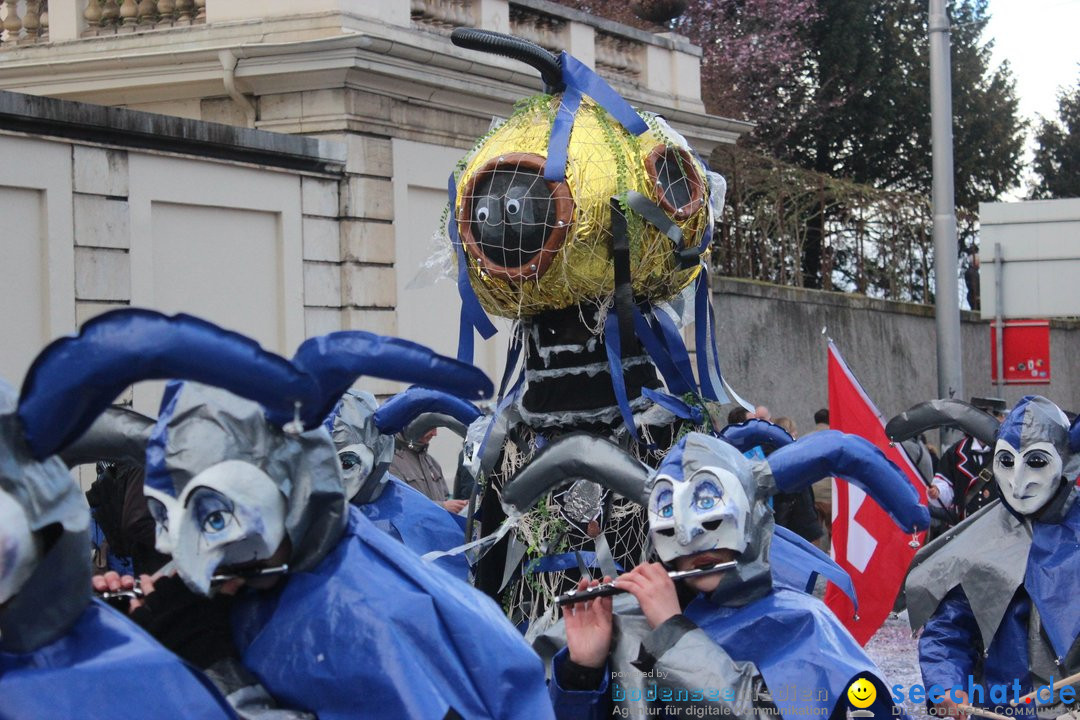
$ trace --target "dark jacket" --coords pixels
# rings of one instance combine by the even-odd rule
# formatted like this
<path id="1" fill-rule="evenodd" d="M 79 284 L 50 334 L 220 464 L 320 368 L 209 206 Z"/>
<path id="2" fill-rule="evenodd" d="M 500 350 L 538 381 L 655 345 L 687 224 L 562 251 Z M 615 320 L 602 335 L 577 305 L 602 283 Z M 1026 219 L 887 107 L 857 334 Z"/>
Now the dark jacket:
<path id="1" fill-rule="evenodd" d="M 407 442 L 401 435 L 397 436 L 394 457 L 390 467 L 391 474 L 400 479 L 433 501 L 441 503 L 447 499 L 448 491 L 442 470 L 437 462 L 428 454 L 428 445 Z"/>

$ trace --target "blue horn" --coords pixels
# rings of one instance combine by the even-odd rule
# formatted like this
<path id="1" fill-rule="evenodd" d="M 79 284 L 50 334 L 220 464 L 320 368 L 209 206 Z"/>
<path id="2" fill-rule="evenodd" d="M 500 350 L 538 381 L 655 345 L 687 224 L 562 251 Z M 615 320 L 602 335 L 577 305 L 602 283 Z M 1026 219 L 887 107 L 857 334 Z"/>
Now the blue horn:
<path id="1" fill-rule="evenodd" d="M 291 417 L 295 403 L 307 404 L 319 395 L 312 379 L 296 370 L 286 359 L 265 350 L 254 340 L 189 315 L 168 316 L 147 309 L 122 309 L 100 315 L 84 324 L 78 334 L 60 338 L 48 345 L 36 358 L 23 383 L 18 412 L 28 447 L 35 458 L 44 459 L 79 438 L 125 388 L 140 380 L 181 378 L 220 387 Z"/>
<path id="2" fill-rule="evenodd" d="M 874 445 L 862 437 L 830 430 L 816 432 L 772 453 L 767 461 L 779 492 L 790 493 L 800 490 L 825 477 L 837 476 L 862 489 L 889 514 L 897 525 L 909 533 L 929 526 L 929 511 L 920 503 L 917 492 L 903 472 Z"/>
<path id="3" fill-rule="evenodd" d="M 441 355 L 417 343 L 362 331 L 341 331 L 309 339 L 300 345 L 293 359 L 293 364 L 313 377 L 319 385 L 320 402 L 300 409 L 306 427 L 317 427 L 330 413 L 343 394 L 360 376 L 370 376 L 429 387 L 463 397 L 480 400 L 489 397 L 495 392 L 492 383 L 484 373 L 473 365 Z M 290 419 L 271 416 L 272 420 Z"/>
<path id="4" fill-rule="evenodd" d="M 421 416 L 432 415 L 447 427 L 452 423 L 466 428 L 483 413 L 473 404 L 456 396 L 430 388 L 412 387 L 392 397 L 380 406 L 373 417 L 380 432 L 391 435 L 401 432 Z"/>
<path id="5" fill-rule="evenodd" d="M 741 452 L 746 452 L 755 447 L 763 445 L 771 445 L 777 448 L 785 447 L 796 441 L 789 433 L 781 427 L 761 419 L 751 419 L 741 423 L 727 426 L 718 433 L 718 437 L 737 448 Z"/>

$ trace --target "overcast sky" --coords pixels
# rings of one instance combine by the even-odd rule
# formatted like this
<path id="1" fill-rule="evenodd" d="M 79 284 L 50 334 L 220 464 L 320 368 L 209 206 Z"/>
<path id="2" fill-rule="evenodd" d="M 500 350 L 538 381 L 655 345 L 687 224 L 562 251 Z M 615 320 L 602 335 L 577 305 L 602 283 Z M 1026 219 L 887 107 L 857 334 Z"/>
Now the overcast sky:
<path id="1" fill-rule="evenodd" d="M 1056 116 L 1058 88 L 1074 84 L 1080 76 L 1080 0 L 989 0 L 991 20 L 983 36 L 995 39 L 994 57 L 997 62 L 1008 60 L 1016 80 L 1021 114 L 1035 124 L 1037 115 Z M 1027 160 L 1030 164 L 1030 135 Z"/>

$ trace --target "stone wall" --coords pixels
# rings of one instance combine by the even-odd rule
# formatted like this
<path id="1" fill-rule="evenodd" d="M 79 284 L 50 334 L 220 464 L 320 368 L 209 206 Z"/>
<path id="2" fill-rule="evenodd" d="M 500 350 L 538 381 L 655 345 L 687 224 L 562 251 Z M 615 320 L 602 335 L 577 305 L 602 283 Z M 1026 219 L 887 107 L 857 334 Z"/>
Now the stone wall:
<path id="1" fill-rule="evenodd" d="M 877 300 L 854 295 L 776 286 L 727 278 L 712 279 L 722 371 L 735 390 L 752 403 L 768 405 L 774 417 L 792 416 L 801 432 L 813 428 L 813 413 L 828 404 L 826 334 L 831 337 L 866 391 L 886 418 L 937 394 L 937 372 L 933 307 Z M 1005 387 L 1002 394 L 1011 405 L 1025 394 L 1044 394 L 1068 410 L 1080 411 L 1080 321 L 1055 320 L 1051 326 L 1052 385 Z M 965 311 L 962 320 L 965 397 L 997 394 L 990 378 L 991 349 L 988 323 Z"/>

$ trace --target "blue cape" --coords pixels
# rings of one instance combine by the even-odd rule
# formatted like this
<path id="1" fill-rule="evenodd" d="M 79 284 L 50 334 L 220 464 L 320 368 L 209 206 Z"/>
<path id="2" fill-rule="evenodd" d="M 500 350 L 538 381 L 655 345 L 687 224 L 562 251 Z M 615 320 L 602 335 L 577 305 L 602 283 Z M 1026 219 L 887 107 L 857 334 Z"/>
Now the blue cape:
<path id="1" fill-rule="evenodd" d="M 432 551 L 447 551 L 464 543 L 464 527 L 457 522 L 457 518 L 439 505 L 395 477 L 389 476 L 382 492 L 376 500 L 356 506 L 375 526 L 394 537 L 420 556 Z M 460 580 L 468 582 L 469 566 L 464 553 L 452 556 L 442 556 L 434 563 Z"/>
<path id="2" fill-rule="evenodd" d="M 236 718 L 227 703 L 205 677 L 165 649 L 137 626 L 119 613 L 94 600 L 64 637 L 31 653 L 23 654 L 0 653 L 0 720 L 25 720 L 29 718 L 95 718 L 155 720 L 174 720 L 178 718 L 219 719 Z"/>
<path id="3" fill-rule="evenodd" d="M 541 661 L 490 598 L 421 559 L 396 540 L 373 526 L 355 507 L 350 507 L 347 530 L 335 548 L 310 572 L 292 574 L 279 592 L 249 593 L 239 602 L 233 617 L 235 638 L 245 664 L 282 705 L 316 712 L 321 720 L 373 717 L 443 718 L 451 707 L 466 718 L 553 718 Z"/>
<path id="4" fill-rule="evenodd" d="M 1076 602 L 1080 594 L 1080 498 L 1074 502 L 1061 523 L 1032 522 L 1032 543 L 1027 562 L 1024 587 L 1039 611 L 1043 626 L 1058 658 L 1064 658 L 1080 635 L 1080 603 Z"/>
<path id="5" fill-rule="evenodd" d="M 815 712 L 827 718 L 838 701 L 846 703 L 846 691 L 857 675 L 877 680 L 879 699 L 871 709 L 881 702 L 886 713 L 875 717 L 891 717 L 891 703 L 881 672 L 830 610 L 817 599 L 802 592 L 777 587 L 765 597 L 741 607 L 718 606 L 701 595 L 692 602 L 683 613 L 702 629 L 734 659 L 753 661 L 762 675 L 773 696 L 773 700 L 784 716 L 808 716 Z"/>

